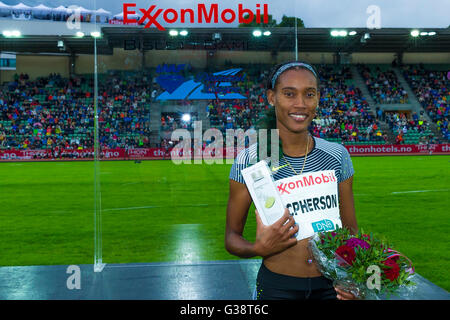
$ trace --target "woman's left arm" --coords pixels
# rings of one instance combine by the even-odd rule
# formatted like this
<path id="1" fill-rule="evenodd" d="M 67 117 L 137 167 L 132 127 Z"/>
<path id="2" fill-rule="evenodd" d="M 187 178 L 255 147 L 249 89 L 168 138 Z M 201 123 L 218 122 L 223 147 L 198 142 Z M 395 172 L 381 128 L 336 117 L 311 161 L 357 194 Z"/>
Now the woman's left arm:
<path id="1" fill-rule="evenodd" d="M 339 183 L 338 188 L 339 188 L 340 210 L 340 214 L 343 227 L 349 228 L 352 234 L 358 234 L 358 229 L 355 212 L 353 192 L 352 185 L 353 187 L 353 176 Z"/>

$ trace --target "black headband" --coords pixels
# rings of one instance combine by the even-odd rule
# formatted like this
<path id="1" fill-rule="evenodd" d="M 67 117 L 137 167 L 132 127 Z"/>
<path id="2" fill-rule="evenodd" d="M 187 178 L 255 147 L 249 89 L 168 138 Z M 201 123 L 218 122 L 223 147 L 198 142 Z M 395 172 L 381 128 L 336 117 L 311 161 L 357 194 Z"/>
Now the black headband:
<path id="1" fill-rule="evenodd" d="M 280 75 L 282 73 L 288 69 L 292 67 L 303 67 L 307 69 L 312 72 L 315 77 L 318 78 L 317 74 L 314 70 L 313 67 L 308 64 L 300 62 L 290 62 L 292 63 L 288 63 L 279 68 L 272 78 L 271 82 L 272 84 L 272 88 L 274 88 L 277 79 Z"/>

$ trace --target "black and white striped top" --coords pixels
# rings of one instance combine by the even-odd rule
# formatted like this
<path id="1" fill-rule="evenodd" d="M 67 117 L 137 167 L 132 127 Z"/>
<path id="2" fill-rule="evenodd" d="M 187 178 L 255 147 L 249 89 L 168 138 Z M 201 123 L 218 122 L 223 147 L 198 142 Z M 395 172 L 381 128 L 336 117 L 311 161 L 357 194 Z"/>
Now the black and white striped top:
<path id="1" fill-rule="evenodd" d="M 327 141 L 318 137 L 314 137 L 314 147 L 307 157 L 306 163 L 304 168 L 303 173 L 320 171 L 325 170 L 334 170 L 339 183 L 348 179 L 353 176 L 354 170 L 350 156 L 346 148 L 339 144 Z M 245 184 L 244 180 L 241 174 L 241 170 L 251 165 L 256 163 L 257 153 L 257 144 L 253 144 L 248 148 L 241 151 L 237 156 L 231 169 L 229 178 L 238 182 Z M 282 166 L 287 164 L 286 159 L 297 172 L 300 172 L 304 161 L 304 157 L 290 157 L 285 155 L 276 166 Z M 292 176 L 296 175 L 293 171 L 291 167 L 288 165 L 281 168 L 272 175 L 275 181 Z"/>

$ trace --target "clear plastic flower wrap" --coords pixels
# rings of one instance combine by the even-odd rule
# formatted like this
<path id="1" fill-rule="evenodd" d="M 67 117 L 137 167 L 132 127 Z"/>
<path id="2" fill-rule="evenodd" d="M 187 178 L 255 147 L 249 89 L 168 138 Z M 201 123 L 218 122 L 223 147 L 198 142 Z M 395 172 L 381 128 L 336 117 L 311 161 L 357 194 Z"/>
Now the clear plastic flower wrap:
<path id="1" fill-rule="evenodd" d="M 393 295 L 402 299 L 408 299 L 413 297 L 416 287 L 413 281 L 414 275 L 414 269 L 411 262 L 407 257 L 391 248 L 386 242 L 376 238 L 371 234 L 358 233 L 358 235 L 351 235 L 348 229 L 343 228 L 330 232 L 316 233 L 309 241 L 309 248 L 319 270 L 324 276 L 333 281 L 334 286 L 351 293 L 359 299 L 388 299 Z"/>

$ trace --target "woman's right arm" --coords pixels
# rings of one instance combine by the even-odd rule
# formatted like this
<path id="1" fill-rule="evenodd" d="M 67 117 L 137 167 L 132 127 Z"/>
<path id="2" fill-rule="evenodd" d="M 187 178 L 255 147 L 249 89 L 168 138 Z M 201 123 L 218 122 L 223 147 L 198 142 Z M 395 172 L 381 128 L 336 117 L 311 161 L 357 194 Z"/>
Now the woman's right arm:
<path id="1" fill-rule="evenodd" d="M 235 255 L 242 258 L 250 258 L 258 255 L 254 247 L 255 245 L 243 238 L 243 232 L 246 222 L 248 213 L 252 200 L 245 184 L 240 183 L 230 179 L 230 186 L 226 220 L 225 245 L 226 250 L 231 254 Z"/>
<path id="2" fill-rule="evenodd" d="M 225 246 L 227 251 L 232 254 L 242 258 L 249 258 L 257 256 L 266 257 L 282 251 L 296 244 L 297 240 L 293 235 L 298 231 L 298 227 L 295 223 L 295 220 L 290 215 L 288 209 L 286 209 L 283 216 L 273 224 L 269 226 L 264 226 L 256 211 L 256 218 L 257 226 L 255 243 L 251 243 L 243 237 L 243 233 L 252 199 L 245 184 L 240 183 L 230 179 L 230 189 L 227 210 L 225 240 Z"/>

